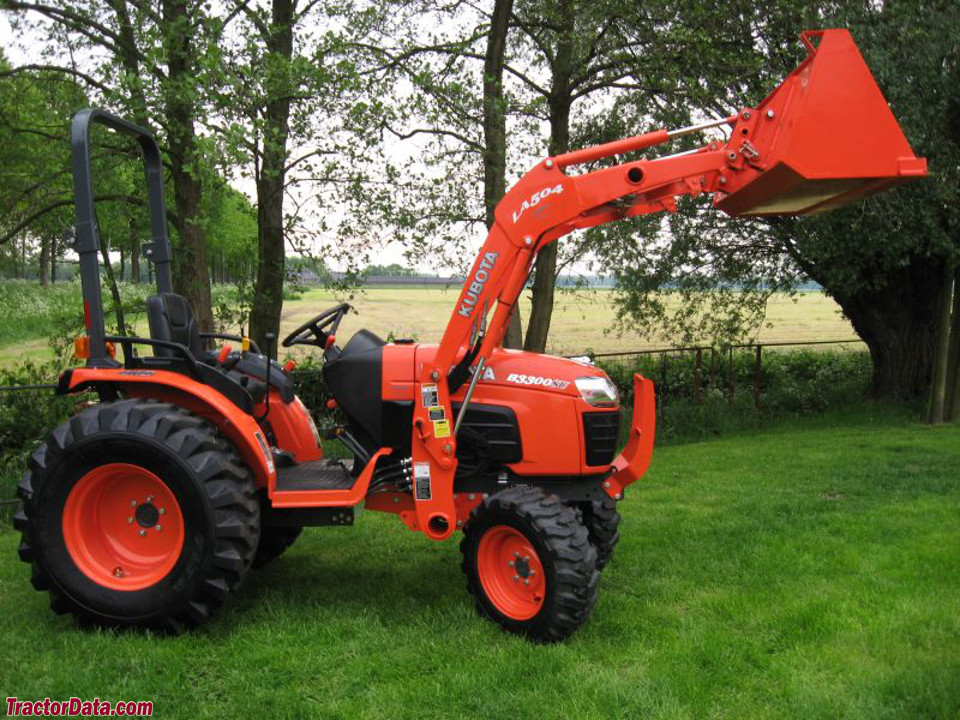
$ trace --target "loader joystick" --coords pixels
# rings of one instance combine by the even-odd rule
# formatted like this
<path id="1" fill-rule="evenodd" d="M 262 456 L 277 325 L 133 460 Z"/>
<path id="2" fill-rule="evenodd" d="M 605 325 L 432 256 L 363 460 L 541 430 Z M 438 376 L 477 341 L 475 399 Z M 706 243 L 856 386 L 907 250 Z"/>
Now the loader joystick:
<path id="1" fill-rule="evenodd" d="M 290 347 L 294 345 L 310 345 L 326 350 L 328 346 L 329 339 L 334 336 L 343 317 L 352 307 L 347 303 L 342 303 L 322 312 L 296 329 L 285 338 L 282 342 L 283 347 Z"/>

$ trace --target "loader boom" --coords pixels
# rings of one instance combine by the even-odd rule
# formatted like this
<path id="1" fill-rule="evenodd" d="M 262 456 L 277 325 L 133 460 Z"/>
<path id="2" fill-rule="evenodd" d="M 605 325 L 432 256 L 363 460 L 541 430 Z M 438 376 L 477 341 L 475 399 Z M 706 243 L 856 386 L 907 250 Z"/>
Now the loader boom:
<path id="1" fill-rule="evenodd" d="M 448 417 L 453 418 L 448 377 L 452 368 L 469 352 L 471 362 L 484 362 L 501 341 L 538 251 L 570 232 L 642 214 L 675 210 L 677 197 L 712 193 L 717 207 L 731 215 L 808 214 L 835 207 L 885 187 L 926 174 L 926 161 L 915 157 L 847 30 L 822 30 L 801 35 L 811 54 L 756 108 L 743 108 L 735 115 L 675 131 L 661 130 L 542 160 L 510 189 L 497 207 L 493 226 L 471 269 L 433 361 L 416 367 L 416 399 L 433 392 Z M 417 486 L 427 491 L 415 493 L 418 526 L 430 537 L 442 540 L 454 531 L 453 479 L 456 468 L 456 437 L 432 422 L 427 402 L 415 402 L 412 449 Z M 652 147 L 681 135 L 721 125 L 731 126 L 728 140 L 712 142 L 694 151 L 655 159 L 635 160 L 574 175 L 564 173 L 566 168 Z"/>

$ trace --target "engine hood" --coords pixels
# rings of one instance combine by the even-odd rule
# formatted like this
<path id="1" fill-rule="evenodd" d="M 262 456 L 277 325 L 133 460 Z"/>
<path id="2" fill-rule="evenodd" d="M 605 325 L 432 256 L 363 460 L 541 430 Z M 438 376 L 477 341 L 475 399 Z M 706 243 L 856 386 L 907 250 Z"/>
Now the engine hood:
<path id="1" fill-rule="evenodd" d="M 580 393 L 575 384 L 576 378 L 589 377 L 607 377 L 602 370 L 590 364 L 576 360 L 516 350 L 498 348 L 491 354 L 477 386 L 498 386 L 507 388 L 534 390 L 580 398 Z M 437 345 L 418 344 L 400 345 L 389 344 L 384 347 L 384 374 L 383 381 L 384 399 L 407 399 L 413 396 L 412 385 L 417 372 L 422 365 L 431 363 L 438 349 Z M 466 384 L 453 397 L 458 398 L 465 392 Z"/>

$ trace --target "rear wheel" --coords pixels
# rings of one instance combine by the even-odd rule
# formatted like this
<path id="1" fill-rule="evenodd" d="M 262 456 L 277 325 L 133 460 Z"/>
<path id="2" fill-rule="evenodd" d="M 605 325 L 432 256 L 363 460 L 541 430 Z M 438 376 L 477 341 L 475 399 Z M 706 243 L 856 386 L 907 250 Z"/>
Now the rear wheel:
<path id="1" fill-rule="evenodd" d="M 543 642 L 556 642 L 573 633 L 588 619 L 596 600 L 596 590 L 599 574 L 596 569 L 596 552 L 589 542 L 587 532 L 572 509 L 562 503 L 558 498 L 532 487 L 513 487 L 492 495 L 474 510 L 464 530 L 465 536 L 461 544 L 464 571 L 468 581 L 468 590 L 475 599 L 479 611 L 509 631 Z"/>
<path id="2" fill-rule="evenodd" d="M 19 489 L 22 503 L 14 521 L 22 533 L 20 558 L 31 565 L 34 588 L 49 591 L 52 608 L 59 613 L 71 613 L 82 620 L 110 626 L 141 626 L 175 632 L 202 623 L 239 587 L 253 560 L 259 534 L 259 510 L 251 477 L 234 449 L 218 435 L 213 425 L 171 404 L 140 400 L 127 400 L 90 407 L 53 431 L 32 457 Z"/>

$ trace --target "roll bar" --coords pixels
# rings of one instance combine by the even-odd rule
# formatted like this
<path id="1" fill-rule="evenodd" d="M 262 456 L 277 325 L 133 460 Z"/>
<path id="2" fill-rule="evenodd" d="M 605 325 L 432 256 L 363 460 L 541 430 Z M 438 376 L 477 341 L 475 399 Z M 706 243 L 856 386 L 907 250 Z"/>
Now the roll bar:
<path id="1" fill-rule="evenodd" d="M 85 324 L 90 345 L 89 367 L 111 366 L 114 361 L 107 355 L 100 277 L 100 239 L 96 217 L 91 166 L 90 128 L 93 123 L 99 123 L 117 132 L 133 136 L 139 144 L 143 158 L 147 187 L 152 241 L 145 249 L 145 255 L 155 263 L 158 293 L 172 292 L 171 255 L 163 190 L 163 166 L 158 146 L 150 131 L 98 108 L 80 110 L 73 118 L 71 127 L 72 167 L 76 224 L 73 248 L 78 254 L 83 295 Z"/>

